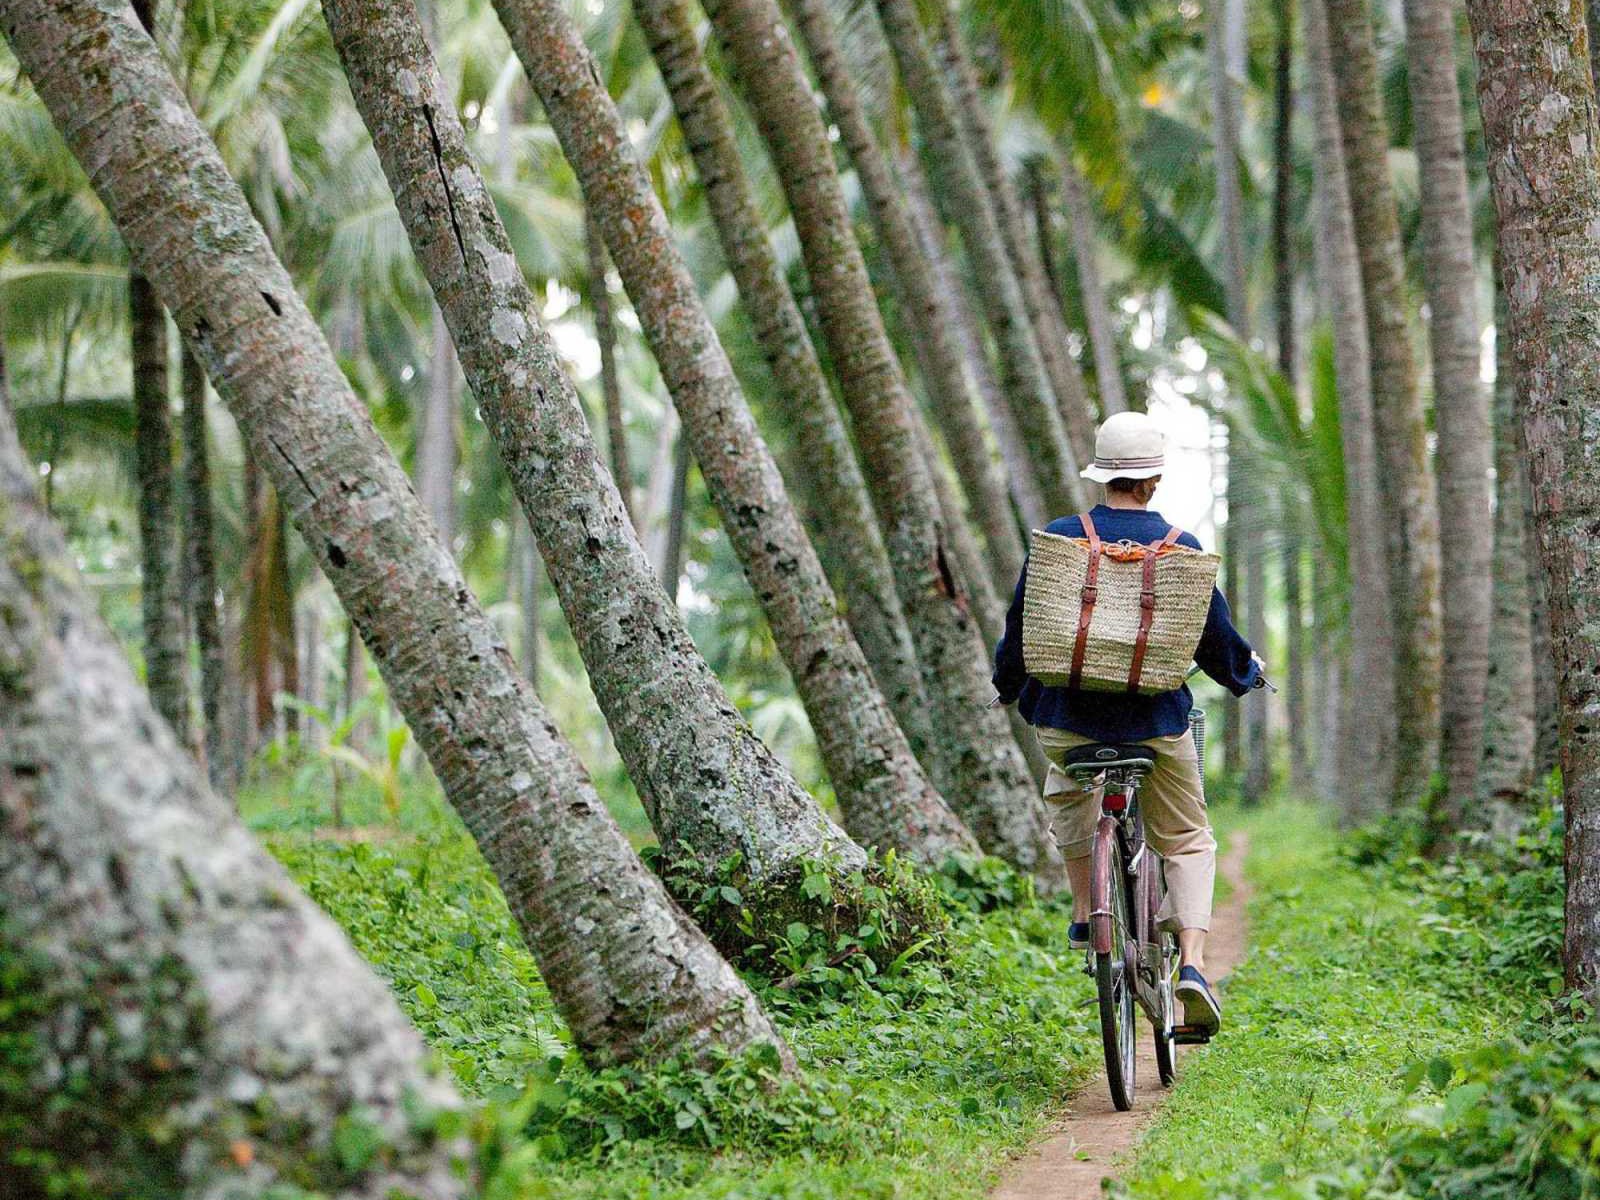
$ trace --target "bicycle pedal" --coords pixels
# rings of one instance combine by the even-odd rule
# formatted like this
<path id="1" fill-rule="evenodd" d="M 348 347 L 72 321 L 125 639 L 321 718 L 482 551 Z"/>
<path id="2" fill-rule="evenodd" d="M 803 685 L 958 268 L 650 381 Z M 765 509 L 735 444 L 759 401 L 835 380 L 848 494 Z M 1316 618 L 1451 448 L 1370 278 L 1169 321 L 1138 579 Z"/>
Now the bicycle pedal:
<path id="1" fill-rule="evenodd" d="M 1212 1034 L 1200 1026 L 1182 1025 L 1176 1025 L 1172 1027 L 1171 1040 L 1177 1045 L 1201 1045 L 1209 1043 L 1212 1039 Z"/>

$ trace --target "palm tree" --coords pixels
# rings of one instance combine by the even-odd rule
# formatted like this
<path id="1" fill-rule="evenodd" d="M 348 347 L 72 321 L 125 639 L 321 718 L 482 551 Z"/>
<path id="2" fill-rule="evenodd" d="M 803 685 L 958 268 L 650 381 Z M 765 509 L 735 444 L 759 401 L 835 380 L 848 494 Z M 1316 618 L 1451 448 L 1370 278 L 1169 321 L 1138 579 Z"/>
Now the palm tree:
<path id="1" fill-rule="evenodd" d="M 418 1127 L 416 1111 L 458 1112 L 464 1107 L 383 983 L 367 968 L 332 921 L 293 884 L 202 778 L 139 687 L 97 613 L 58 529 L 42 508 L 7 409 L 0 409 L 0 490 L 4 493 L 7 554 L 0 568 L 0 655 L 9 666 L 0 712 L 8 736 L 0 750 L 0 815 L 9 831 L 0 852 L 0 906 L 7 914 L 7 955 L 13 970 L 48 964 L 48 978 L 10 978 L 36 1002 L 12 1007 L 7 1028 L 31 1049 L 9 1078 L 6 1177 L 25 1193 L 45 1193 L 28 1162 L 72 1163 L 82 1186 L 105 1195 L 136 1193 L 158 1177 L 184 1193 L 205 1193 L 237 1184 L 238 1161 L 217 1151 L 217 1129 L 249 1128 L 253 1181 L 328 1189 L 399 1190 L 436 1200 L 468 1195 L 472 1181 L 454 1169 L 466 1146 Z M 334 1149 L 336 1130 L 359 1119 L 393 1149 L 351 1172 Z M 133 1104 L 160 1136 L 120 1128 L 109 1137 L 103 1117 Z M 98 1099 L 94 1118 L 60 1086 L 69 1075 Z M 151 1063 L 160 1063 L 164 1087 L 150 1087 Z M 9 29 L 19 20 L 10 7 L 2 14 Z M 63 1042 L 64 1022 L 82 1035 Z M 257 1120 L 265 1104 L 275 1120 Z"/>
<path id="2" fill-rule="evenodd" d="M 889 261 L 891 281 L 901 317 L 912 342 L 934 414 L 952 456 L 973 521 L 983 532 L 990 568 L 997 588 L 1011 587 L 1021 571 L 1023 549 L 1004 482 L 989 451 L 963 365 L 957 339 L 956 320 L 947 295 L 939 290 L 930 262 L 919 247 L 917 234 L 885 153 L 869 125 L 849 68 L 840 53 L 837 32 L 825 0 L 791 0 L 790 7 L 826 100 L 830 117 L 840 133 L 866 198 L 875 231 Z M 961 514 L 945 513 L 951 522 Z"/>
<path id="3" fill-rule="evenodd" d="M 1369 820 L 1386 810 L 1396 770 L 1395 663 L 1388 560 L 1378 531 L 1386 519 L 1380 496 L 1367 335 L 1359 257 L 1334 84 L 1325 0 L 1302 0 L 1315 135 L 1316 247 L 1332 331 L 1344 468 L 1349 571 L 1348 679 L 1338 745 L 1338 775 L 1345 813 L 1352 820 Z"/>
<path id="4" fill-rule="evenodd" d="M 1442 617 L 1449 636 L 1444 641 L 1440 690 L 1441 756 L 1445 788 L 1430 824 L 1436 838 L 1459 827 L 1476 799 L 1484 749 L 1484 704 L 1492 613 L 1492 549 L 1482 530 L 1491 522 L 1489 474 L 1493 449 L 1488 397 L 1479 376 L 1480 330 L 1476 302 L 1477 286 L 1461 101 L 1457 80 L 1455 7 L 1447 0 L 1407 0 L 1404 5 L 1409 89 L 1421 188 L 1422 265 L 1428 303 L 1437 450 L 1438 510 L 1451 515 L 1448 523 L 1440 522 Z"/>
<path id="5" fill-rule="evenodd" d="M 1594 279 L 1600 267 L 1600 167 L 1594 156 L 1596 96 L 1588 62 L 1570 52 L 1585 37 L 1576 9 L 1528 8 L 1498 0 L 1468 0 L 1477 56 L 1478 96 L 1497 222 L 1515 380 L 1518 385 L 1561 694 L 1566 878 L 1564 963 L 1567 985 L 1583 991 L 1591 1004 L 1600 998 L 1600 782 L 1599 730 L 1582 715 L 1594 704 L 1593 664 L 1600 659 L 1600 598 L 1591 531 L 1600 507 L 1600 461 L 1590 431 L 1600 409 L 1600 360 L 1591 333 Z M 1537 190 L 1516 184 L 1523 179 L 1538 180 Z"/>
<path id="6" fill-rule="evenodd" d="M 1236 337 L 1245 342 L 1252 336 L 1239 164 L 1240 118 L 1238 88 L 1232 69 L 1230 47 L 1241 37 L 1242 5 L 1236 0 L 1211 0 L 1206 35 L 1218 236 L 1228 320 Z M 1265 577 L 1266 550 L 1264 532 L 1270 499 L 1260 485 L 1261 473 L 1237 421 L 1230 434 L 1227 485 L 1228 521 L 1224 532 L 1230 591 L 1239 609 L 1247 637 L 1257 648 L 1266 646 Z M 1244 767 L 1246 795 L 1259 799 L 1270 787 L 1268 707 L 1257 704 L 1244 708 L 1225 730 L 1227 758 Z"/>
<path id="7" fill-rule="evenodd" d="M 1378 81 L 1371 18 L 1363 0 L 1326 0 L 1327 23 L 1349 187 L 1362 273 L 1370 351 L 1375 425 L 1383 469 L 1379 476 L 1385 510 L 1393 516 L 1384 522 L 1401 678 L 1405 679 L 1406 703 L 1400 707 L 1395 800 L 1408 802 L 1421 796 L 1438 761 L 1441 661 L 1439 516 L 1426 437 L 1426 422 L 1410 336 L 1400 232 Z"/>
<path id="8" fill-rule="evenodd" d="M 1477 794 L 1514 805 L 1528 794 L 1534 779 L 1535 691 L 1528 561 L 1534 551 L 1527 536 L 1527 465 L 1517 418 L 1516 385 L 1503 287 L 1496 269 L 1495 288 L 1496 376 L 1493 396 L 1495 444 L 1495 507 L 1492 575 L 1493 613 L 1484 713 L 1484 756 Z"/>
<path id="9" fill-rule="evenodd" d="M 948 754 L 951 802 L 986 850 L 1036 874 L 1043 889 L 1058 887 L 1065 874 L 1004 715 L 981 707 L 989 688 L 988 653 L 973 622 L 948 556 L 949 529 L 943 520 L 919 434 L 919 419 L 878 309 L 832 157 L 829 138 L 775 0 L 712 0 L 706 7 L 732 71 L 751 107 L 783 186 L 796 225 L 823 334 L 854 423 L 856 437 L 934 709 L 935 730 Z"/>
<path id="10" fill-rule="evenodd" d="M 1038 479 L 1051 516 L 1075 510 L 1082 506 L 1084 493 L 1077 475 L 1081 450 L 1069 440 L 1013 260 L 1008 255 L 991 196 L 981 179 L 968 139 L 962 134 L 953 100 L 939 74 L 913 5 L 907 0 L 877 0 L 879 16 L 922 135 L 924 157 L 936 188 L 935 196 L 950 224 L 961 232 L 985 316 L 996 343 L 997 358 L 1012 415 L 1037 464 Z"/>
<path id="11" fill-rule="evenodd" d="M 830 575 L 843 600 L 850 626 L 913 749 L 941 787 L 948 786 L 941 743 L 935 736 L 928 699 L 883 539 L 851 440 L 805 324 L 769 238 L 739 150 L 731 118 L 706 61 L 687 5 L 674 0 L 645 0 L 634 8 L 670 95 L 701 180 L 720 243 L 776 387 L 772 405 L 786 429 L 789 454 L 785 474 L 795 488 Z"/>
<path id="12" fill-rule="evenodd" d="M 605 415 L 611 472 L 629 519 L 637 529 L 638 521 L 633 496 L 632 471 L 628 453 L 622 394 L 616 361 L 616 331 L 612 313 L 607 277 L 608 261 L 603 237 L 592 212 L 585 212 L 585 242 L 588 261 L 588 288 L 596 338 L 600 352 L 602 398 Z M 671 586 L 668 593 L 675 592 L 675 586 Z"/>
<path id="13" fill-rule="evenodd" d="M 999 159 L 996 140 L 963 39 L 954 0 L 941 0 L 934 40 L 959 122 L 981 179 L 985 182 L 1008 258 L 1014 264 L 1022 296 L 1071 445 L 1081 462 L 1093 456 L 1094 412 L 1081 371 L 1068 349 L 1070 339 L 1060 307 L 1049 288 L 1038 257 L 1026 234 L 1021 204 L 1003 163 Z"/>
<path id="14" fill-rule="evenodd" d="M 165 313 L 145 280 L 135 272 L 129 276 L 129 325 L 131 332 L 141 558 L 141 590 L 147 683 L 154 703 L 184 745 L 189 743 L 189 712 L 181 580 L 178 570 L 178 517 L 173 462 L 174 441 L 168 390 L 168 348 Z"/>
<path id="15" fill-rule="evenodd" d="M 1097 389 L 1104 412 L 1109 415 L 1129 408 L 1107 295 L 1101 276 L 1098 258 L 1100 251 L 1094 214 L 1086 183 L 1073 160 L 1070 149 L 1062 155 L 1061 168 L 1063 199 L 1070 233 L 1086 324 L 1094 361 Z M 1042 252 L 1048 253 L 1047 243 L 1041 242 Z"/>
<path id="16" fill-rule="evenodd" d="M 133 271 L 128 278 L 128 295 L 141 558 L 141 599 L 146 679 L 154 704 L 184 745 L 189 742 L 189 707 L 181 578 L 178 571 L 178 516 L 173 466 L 174 439 L 170 408 L 166 316 L 145 280 Z M 147 33 L 154 28 L 155 0 L 134 0 L 135 15 Z"/>
<path id="17" fill-rule="evenodd" d="M 1050 518 L 1036 466 L 986 348 L 982 326 L 972 305 L 970 290 L 958 276 L 950 261 L 945 233 L 929 193 L 925 170 L 910 146 L 902 142 L 896 149 L 896 180 L 904 192 L 908 212 L 916 228 L 920 247 L 934 272 L 937 288 L 948 300 L 965 364 L 971 375 L 998 446 L 1012 498 L 1021 517 L 1029 529 L 1043 528 Z"/>
<path id="18" fill-rule="evenodd" d="M 225 795 L 230 776 L 225 745 L 227 733 L 225 712 L 228 680 L 217 599 L 218 589 L 206 411 L 208 386 L 204 372 L 191 353 L 185 351 L 182 358 L 182 409 L 184 543 L 188 601 L 199 655 L 205 760 L 209 783 L 216 793 Z"/>
<path id="19" fill-rule="evenodd" d="M 850 630 L 748 405 L 620 115 L 561 0 L 498 0 L 497 10 L 577 176 L 659 364 L 701 471 L 808 714 L 835 791 L 854 824 L 890 835 L 908 813 L 930 811 L 935 790 L 896 723 Z M 784 885 L 797 894 L 804 878 L 799 859 L 817 857 L 818 836 L 847 872 L 861 855 L 791 778 L 775 776 L 777 765 L 768 754 L 759 775 L 730 770 L 713 799 L 704 763 L 708 745 L 722 742 L 717 755 L 753 753 L 730 727 L 719 733 L 708 718 L 727 703 L 708 667 L 697 656 L 680 664 L 636 661 L 641 649 L 658 652 L 643 640 L 624 648 L 613 644 L 586 660 L 634 779 L 661 815 L 659 830 L 670 851 L 683 842 L 713 862 L 739 851 L 753 872 L 787 871 Z M 594 579 L 593 530 L 572 530 L 571 562 L 585 563 L 586 579 L 563 581 L 551 556 L 551 578 L 568 593 L 567 612 L 575 631 L 595 620 L 597 586 L 633 605 L 644 587 L 608 562 L 605 585 Z M 640 712 L 639 679 L 693 678 L 699 672 L 698 693 Z M 503 357 L 487 330 L 481 337 L 485 384 Z M 686 651 L 693 647 L 674 609 L 651 619 L 672 621 Z M 593 630 L 615 643 L 613 618 Z M 418 214 L 418 236 L 433 214 Z M 918 853 L 943 854 L 932 841 Z M 633 551 L 617 547 L 619 564 Z"/>
<path id="20" fill-rule="evenodd" d="M 519 677 L 502 643 L 349 385 L 208 136 L 186 104 L 151 40 L 104 0 L 7 0 L 0 19 L 13 51 L 116 222 L 133 256 L 207 371 L 369 648 L 448 796 L 486 857 L 575 1041 L 597 1061 L 679 1052 L 693 1059 L 778 1039 L 754 998 L 638 859 L 594 790 L 585 771 Z"/>

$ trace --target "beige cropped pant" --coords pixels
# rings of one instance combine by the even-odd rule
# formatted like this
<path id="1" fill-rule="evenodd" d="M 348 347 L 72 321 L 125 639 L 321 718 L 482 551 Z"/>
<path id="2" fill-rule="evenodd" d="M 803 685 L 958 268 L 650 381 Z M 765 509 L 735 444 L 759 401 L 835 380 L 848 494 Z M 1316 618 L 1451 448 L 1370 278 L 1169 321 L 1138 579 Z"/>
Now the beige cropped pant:
<path id="1" fill-rule="evenodd" d="M 1210 825 L 1193 734 L 1187 733 L 1151 739 L 1142 743 L 1155 751 L 1155 768 L 1140 786 L 1139 801 L 1148 843 L 1163 858 L 1167 895 L 1159 916 L 1164 929 L 1208 929 L 1212 910 L 1217 845 Z M 1043 789 L 1053 832 L 1063 856 L 1069 860 L 1089 857 L 1100 812 L 1100 792 L 1086 792 L 1059 768 L 1066 752 L 1095 740 L 1071 732 L 1039 727 L 1035 735 L 1052 764 Z"/>

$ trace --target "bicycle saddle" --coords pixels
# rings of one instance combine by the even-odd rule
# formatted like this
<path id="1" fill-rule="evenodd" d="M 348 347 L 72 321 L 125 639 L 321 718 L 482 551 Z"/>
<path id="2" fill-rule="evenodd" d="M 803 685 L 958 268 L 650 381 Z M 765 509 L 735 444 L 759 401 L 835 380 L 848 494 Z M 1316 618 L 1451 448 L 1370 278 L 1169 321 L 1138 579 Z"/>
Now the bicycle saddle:
<path id="1" fill-rule="evenodd" d="M 1093 768 L 1097 771 L 1114 767 L 1137 767 L 1149 770 L 1155 767 L 1154 752 L 1147 746 L 1135 743 L 1091 743 L 1069 750 L 1064 757 L 1064 767 L 1070 771 L 1076 768 Z"/>

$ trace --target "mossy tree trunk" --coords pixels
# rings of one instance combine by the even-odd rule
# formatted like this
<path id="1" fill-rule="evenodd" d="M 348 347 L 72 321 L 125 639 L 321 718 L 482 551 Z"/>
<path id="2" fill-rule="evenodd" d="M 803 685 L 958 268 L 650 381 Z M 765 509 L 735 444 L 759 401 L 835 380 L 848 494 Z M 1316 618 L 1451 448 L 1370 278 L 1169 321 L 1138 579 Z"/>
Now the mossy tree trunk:
<path id="1" fill-rule="evenodd" d="M 895 720 L 848 625 L 746 400 L 599 69 L 560 0 L 497 0 L 497 10 L 576 174 L 666 381 L 701 473 L 807 711 L 840 805 L 858 825 L 898 842 L 911 814 L 927 811 L 938 795 Z M 706 699 L 675 703 L 664 718 L 659 699 L 638 715 L 639 680 L 689 674 L 684 664 L 641 662 L 624 674 L 610 653 L 586 660 L 602 701 L 635 723 L 646 715 L 650 724 L 633 735 L 615 715 L 610 721 L 641 791 L 651 793 L 664 844 L 686 843 L 716 861 L 736 849 L 761 876 L 826 849 L 848 871 L 862 854 L 760 746 L 764 777 L 729 775 L 715 800 L 708 795 L 706 757 L 744 750 L 708 718 L 719 711 Z M 621 568 L 571 594 L 567 613 L 574 627 L 594 621 L 596 583 L 625 604 L 638 602 Z M 484 308 L 478 320 L 484 358 L 479 373 L 502 372 Z M 698 655 L 692 664 L 709 690 L 718 684 Z M 459 253 L 429 264 L 430 270 L 461 269 Z M 414 221 L 414 236 L 443 209 L 442 205 Z M 674 608 L 669 614 L 686 649 L 693 650 Z M 554 558 L 546 558 L 558 587 L 573 587 L 559 580 Z M 579 544 L 572 555 L 582 562 L 594 557 Z M 485 226 L 495 216 L 485 197 Z M 428 170 L 422 158 L 411 175 Z"/>
<path id="2" fill-rule="evenodd" d="M 1045 891 L 1058 887 L 1065 874 L 1019 750 L 1010 737 L 1005 715 L 983 707 L 990 690 L 988 655 L 949 560 L 948 535 L 917 431 L 919 418 L 877 306 L 832 156 L 831 143 L 776 0 L 712 0 L 706 7 L 736 79 L 750 103 L 793 214 L 822 331 L 854 423 L 854 430 L 934 709 L 935 730 L 948 755 L 951 803 L 986 849 L 1037 875 Z"/>
<path id="3" fill-rule="evenodd" d="M 398 1192 L 430 1200 L 466 1196 L 474 1182 L 464 1138 L 437 1138 L 416 1122 L 416 1111 L 459 1112 L 462 1101 L 432 1067 L 421 1039 L 333 922 L 303 895 L 205 782 L 133 678 L 78 575 L 66 544 L 40 503 L 8 413 L 0 410 L 0 719 L 0 820 L 0 911 L 7 917 L 0 938 L 0 1037 L 22 1050 L 0 1095 L 0 1170 L 12 1195 L 45 1195 L 68 1168 L 94 1194 L 259 1195 L 285 1185 L 374 1198 Z M 367 1127 L 384 1150 L 363 1167 L 340 1161 L 338 1131 L 354 1124 Z M 13 4 L 0 12 L 10 28 Z"/>
<path id="4" fill-rule="evenodd" d="M 1564 789 L 1566 890 L 1564 955 L 1567 986 L 1583 991 L 1592 1005 L 1600 998 L 1600 727 L 1594 720 L 1600 704 L 1600 557 L 1595 556 L 1595 528 L 1600 519 L 1600 442 L 1593 431 L 1600 416 L 1600 162 L 1596 162 L 1596 90 L 1583 49 L 1587 45 L 1581 9 L 1571 3 L 1468 0 L 1491 193 L 1495 205 L 1515 379 L 1518 384 L 1561 699 L 1561 763 Z"/>
<path id="5" fill-rule="evenodd" d="M 942 751 L 934 734 L 927 694 L 871 500 L 845 424 L 807 328 L 765 228 L 758 202 L 741 160 L 733 123 L 702 51 L 691 11 L 681 0 L 635 0 L 635 10 L 670 95 L 702 183 L 721 246 L 777 389 L 770 407 L 784 424 L 790 451 L 784 474 L 792 483 L 856 637 L 915 752 L 941 786 L 945 786 Z"/>
<path id="6" fill-rule="evenodd" d="M 752 995 L 634 854 L 574 754 L 521 680 L 506 649 L 343 374 L 213 145 L 146 36 L 118 0 L 5 0 L 0 15 L 5 37 L 145 272 L 235 417 L 251 457 L 260 463 L 356 625 L 446 793 L 483 852 L 575 1042 L 595 1061 L 673 1053 L 704 1059 L 719 1049 L 781 1043 Z"/>

